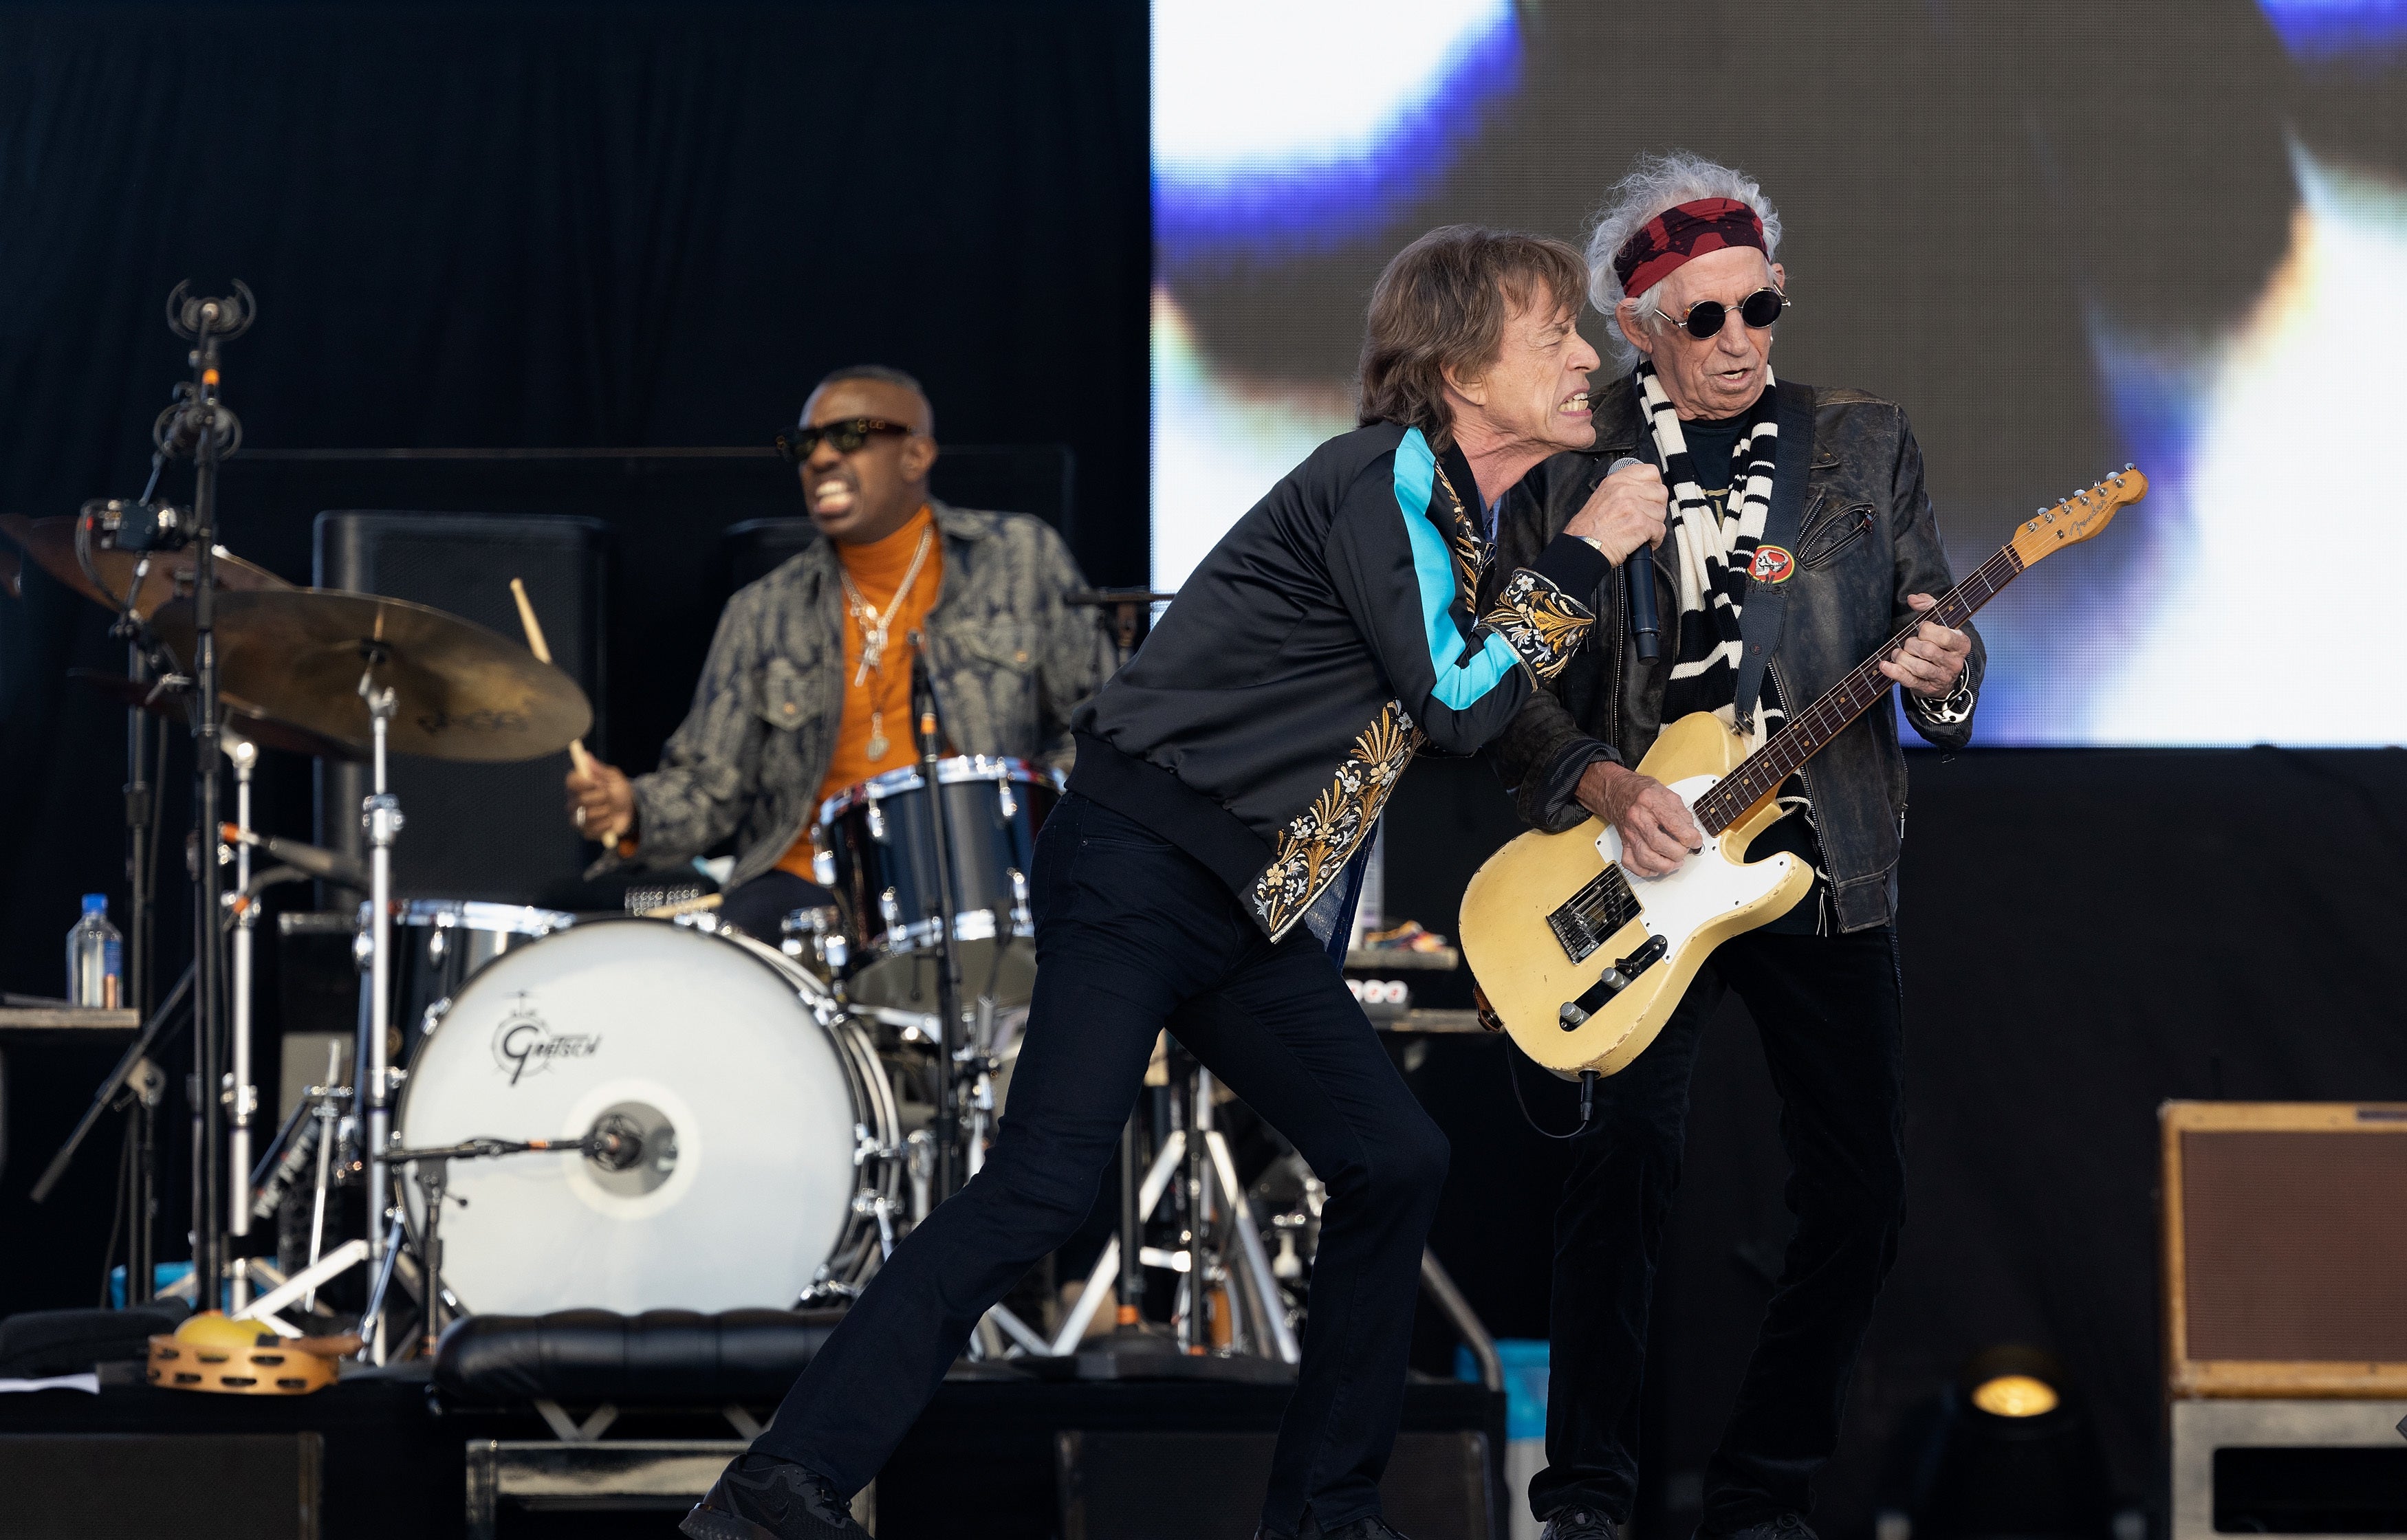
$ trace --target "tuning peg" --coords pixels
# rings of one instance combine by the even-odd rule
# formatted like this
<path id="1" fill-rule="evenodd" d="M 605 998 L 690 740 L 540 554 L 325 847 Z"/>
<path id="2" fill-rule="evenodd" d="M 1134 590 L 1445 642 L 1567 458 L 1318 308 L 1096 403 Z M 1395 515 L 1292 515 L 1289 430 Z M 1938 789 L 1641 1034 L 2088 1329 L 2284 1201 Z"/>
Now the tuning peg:
<path id="1" fill-rule="evenodd" d="M 2128 473 L 2136 470 L 2134 462 L 2127 462 L 2124 471 Z"/>

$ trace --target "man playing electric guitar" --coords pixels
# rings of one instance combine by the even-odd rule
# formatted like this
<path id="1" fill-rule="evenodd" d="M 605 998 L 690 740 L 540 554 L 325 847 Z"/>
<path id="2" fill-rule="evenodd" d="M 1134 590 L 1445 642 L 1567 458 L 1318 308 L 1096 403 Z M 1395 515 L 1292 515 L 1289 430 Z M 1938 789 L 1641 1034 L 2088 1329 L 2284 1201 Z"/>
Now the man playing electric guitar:
<path id="1" fill-rule="evenodd" d="M 1496 571 L 1526 564 L 1577 511 L 1662 518 L 1653 561 L 1661 657 L 1641 660 L 1621 572 L 1609 581 L 1600 633 L 1624 642 L 1588 650 L 1532 697 L 1490 751 L 1528 823 L 1556 832 L 1595 814 L 1619 831 L 1624 867 L 1642 879 L 1673 871 L 1704 842 L 1687 805 L 1663 784 L 1633 770 L 1663 725 L 1702 711 L 1767 732 L 1883 644 L 1952 586 L 1924 487 L 1920 454 L 1901 410 L 1860 392 L 1774 382 L 1767 358 L 1786 297 L 1778 216 L 1750 177 L 1692 155 L 1645 158 L 1615 190 L 1588 246 L 1591 292 L 1629 374 L 1593 394 L 1595 448 L 1555 457 L 1503 505 Z M 1902 1221 L 1901 1010 L 1892 921 L 1906 779 L 1891 711 L 1876 707 L 1859 717 L 1778 793 L 1795 812 L 1756 840 L 1754 856 L 1787 850 L 1815 868 L 1813 890 L 1784 916 L 1716 950 L 1649 1049 L 1596 1085 L 1596 1121 L 1578 1144 L 1557 1222 L 1547 1459 L 1529 1495 L 1549 1540 L 1606 1540 L 1632 1516 L 1648 1300 L 1681 1161 L 1689 1081 L 1700 1033 L 1728 988 L 1754 1016 L 1778 1095 L 1797 1227 L 1731 1420 L 1705 1472 L 1702 1535 L 1808 1540 L 1809 1479 L 1835 1448 L 1845 1389 Z M 1966 743 L 1984 660 L 1978 636 L 1926 621 L 1881 667 L 1922 736 L 1945 748 Z"/>

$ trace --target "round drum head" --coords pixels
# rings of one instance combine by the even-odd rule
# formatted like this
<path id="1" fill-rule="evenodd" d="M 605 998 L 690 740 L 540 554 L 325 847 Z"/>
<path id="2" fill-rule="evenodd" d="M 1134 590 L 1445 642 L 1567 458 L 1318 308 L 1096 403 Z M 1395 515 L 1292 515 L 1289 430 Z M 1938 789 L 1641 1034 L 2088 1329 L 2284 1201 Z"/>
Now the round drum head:
<path id="1" fill-rule="evenodd" d="M 640 1139 L 640 1156 L 620 1170 L 576 1153 L 530 1153 L 451 1163 L 449 1186 L 467 1206 L 447 1206 L 441 1223 L 445 1282 L 470 1311 L 529 1314 L 585 1306 L 619 1310 L 790 1307 L 844 1235 L 855 1192 L 856 1091 L 827 1029 L 797 995 L 805 983 L 746 945 L 671 924 L 631 920 L 585 924 L 506 954 L 468 981 L 411 1066 L 398 1126 L 408 1147 L 445 1145 L 481 1136 L 513 1139 L 582 1137 L 599 1126 Z"/>

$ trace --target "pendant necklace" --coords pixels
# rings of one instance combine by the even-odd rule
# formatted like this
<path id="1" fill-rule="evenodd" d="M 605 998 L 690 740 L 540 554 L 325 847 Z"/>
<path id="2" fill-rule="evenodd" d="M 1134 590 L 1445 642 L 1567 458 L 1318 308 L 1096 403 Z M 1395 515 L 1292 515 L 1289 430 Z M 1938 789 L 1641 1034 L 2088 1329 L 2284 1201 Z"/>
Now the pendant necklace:
<path id="1" fill-rule="evenodd" d="M 863 685 L 874 671 L 883 685 L 882 662 L 890 627 L 919 576 L 933 544 L 933 524 L 923 530 L 905 574 L 882 615 L 870 604 L 840 559 L 839 574 L 850 614 L 862 631 L 863 643 L 861 659 L 853 684 L 856 688 Z M 890 746 L 883 726 L 883 707 L 872 690 L 871 733 L 864 749 L 873 763 L 883 758 Z"/>

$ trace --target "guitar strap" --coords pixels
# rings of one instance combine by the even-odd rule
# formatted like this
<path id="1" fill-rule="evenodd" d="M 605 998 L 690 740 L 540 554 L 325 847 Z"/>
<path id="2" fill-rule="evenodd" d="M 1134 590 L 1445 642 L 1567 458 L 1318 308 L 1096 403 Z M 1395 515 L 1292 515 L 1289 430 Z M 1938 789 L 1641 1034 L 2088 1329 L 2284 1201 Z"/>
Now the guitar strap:
<path id="1" fill-rule="evenodd" d="M 1812 387 L 1781 378 L 1776 383 L 1775 407 L 1778 433 L 1773 488 L 1759 547 L 1776 547 L 1790 558 L 1773 582 L 1762 582 L 1751 576 L 1740 621 L 1745 651 L 1737 671 L 1732 719 L 1750 730 L 1766 671 L 1781 636 L 1791 579 L 1796 572 L 1794 557 L 1813 458 L 1815 421 Z"/>

